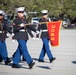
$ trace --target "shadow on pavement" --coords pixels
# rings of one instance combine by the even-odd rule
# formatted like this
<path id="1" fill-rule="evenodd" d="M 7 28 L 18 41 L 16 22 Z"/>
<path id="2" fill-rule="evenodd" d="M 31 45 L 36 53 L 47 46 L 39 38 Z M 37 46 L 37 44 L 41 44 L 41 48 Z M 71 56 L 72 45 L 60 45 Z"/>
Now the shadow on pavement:
<path id="1" fill-rule="evenodd" d="M 12 68 L 12 64 L 14 63 L 8 63 L 10 64 L 6 65 L 2 62 L 1 64 L 0 62 L 0 65 L 9 66 Z M 27 66 L 26 64 L 26 67 L 22 65 L 24 64 L 20 64 L 20 68 L 21 68 L 25 69 L 29 69 Z M 19 68 L 15 68 L 15 69 L 19 69 Z"/>
<path id="2" fill-rule="evenodd" d="M 37 58 L 33 58 L 33 60 L 38 61 L 40 59 Z M 45 62 L 41 62 L 44 63 L 51 63 L 47 61 L 43 61 Z"/>
<path id="3" fill-rule="evenodd" d="M 47 66 L 37 66 L 37 67 L 45 69 L 52 69 Z"/>
<path id="4" fill-rule="evenodd" d="M 33 58 L 33 60 L 38 61 L 40 59 L 36 58 Z"/>
<path id="5" fill-rule="evenodd" d="M 72 61 L 73 64 L 76 64 L 76 61 Z"/>

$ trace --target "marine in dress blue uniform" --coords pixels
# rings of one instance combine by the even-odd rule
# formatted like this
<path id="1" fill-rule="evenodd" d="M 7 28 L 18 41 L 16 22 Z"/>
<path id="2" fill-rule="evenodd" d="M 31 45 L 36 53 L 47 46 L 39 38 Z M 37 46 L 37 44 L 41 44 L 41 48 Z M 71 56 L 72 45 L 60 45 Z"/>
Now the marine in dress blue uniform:
<path id="1" fill-rule="evenodd" d="M 32 26 L 30 25 L 28 26 L 23 25 L 27 23 L 27 20 L 23 17 L 24 16 L 24 7 L 20 7 L 15 10 L 17 11 L 17 16 L 16 19 L 13 21 L 13 31 L 15 35 L 13 36 L 13 39 L 16 39 L 18 43 L 18 47 L 14 56 L 13 58 L 13 64 L 12 64 L 12 68 L 20 68 L 20 67 L 18 63 L 20 62 L 20 56 L 21 56 L 21 53 L 22 53 L 23 56 L 24 58 L 25 59 L 30 69 L 34 66 L 35 62 L 34 63 L 28 51 L 28 49 L 27 49 L 27 41 L 29 38 L 28 38 L 28 34 L 26 29 L 26 27 L 28 27 L 29 29 L 36 31 L 36 29 L 32 28 Z M 22 52 L 20 53 L 20 52 Z"/>
<path id="2" fill-rule="evenodd" d="M 28 34 L 30 35 L 32 39 L 36 39 L 35 38 L 30 29 L 27 27 L 26 29 Z M 13 58 L 14 56 L 17 51 L 16 50 L 12 56 Z M 22 57 L 22 61 L 26 61 L 23 56 Z M 22 56 L 21 50 L 20 53 Z M 20 59 L 20 61 L 21 61 L 21 60 Z"/>
<path id="3" fill-rule="evenodd" d="M 31 37 L 32 39 L 36 39 L 35 38 L 31 30 L 31 28 L 30 30 L 27 26 L 26 28 L 27 32 Z M 14 56 L 17 51 L 17 49 L 12 56 L 13 58 Z M 22 57 L 22 61 L 26 61 L 23 56 Z M 21 50 L 20 53 L 22 56 Z M 34 32 L 35 32 L 35 31 L 34 30 Z M 21 60 L 20 59 L 20 61 L 21 61 Z"/>
<path id="4" fill-rule="evenodd" d="M 54 57 L 53 56 L 51 51 L 49 47 L 49 37 L 46 23 L 39 25 L 37 29 L 37 37 L 39 37 L 39 33 L 41 29 L 42 31 L 40 38 L 42 39 L 43 45 L 39 58 L 38 62 L 39 61 L 40 62 L 44 62 L 44 57 L 47 52 L 47 55 L 50 61 L 50 63 L 54 61 L 56 58 Z M 38 21 L 41 22 L 49 22 L 49 18 L 47 18 L 48 16 L 48 10 L 42 10 L 41 12 L 43 17 Z"/>
<path id="5" fill-rule="evenodd" d="M 0 10 L 0 61 L 1 63 L 3 59 L 5 63 L 5 65 L 9 65 L 7 64 L 11 62 L 12 61 L 8 58 L 8 54 L 6 45 L 5 41 L 7 36 L 6 35 L 6 31 L 8 31 L 11 35 L 12 33 L 12 31 L 7 27 L 8 23 L 8 21 L 4 20 L 4 16 L 5 14 L 3 10 Z"/>

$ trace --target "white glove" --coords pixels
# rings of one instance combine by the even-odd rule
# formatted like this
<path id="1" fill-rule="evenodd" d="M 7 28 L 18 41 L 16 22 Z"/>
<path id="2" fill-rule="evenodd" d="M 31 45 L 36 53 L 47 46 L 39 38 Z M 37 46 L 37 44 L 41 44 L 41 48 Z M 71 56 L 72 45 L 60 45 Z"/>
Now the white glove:
<path id="1" fill-rule="evenodd" d="M 14 36 L 14 33 L 12 33 L 12 36 Z"/>
<path id="2" fill-rule="evenodd" d="M 9 36 L 8 32 L 6 35 L 9 37 Z"/>
<path id="3" fill-rule="evenodd" d="M 39 40 L 39 38 L 36 38 L 36 40 Z"/>
<path id="4" fill-rule="evenodd" d="M 16 40 L 14 39 L 11 41 L 16 42 Z"/>
<path id="5" fill-rule="evenodd" d="M 20 25 L 20 27 L 24 27 L 25 26 L 22 22 Z"/>
<path id="6" fill-rule="evenodd" d="M 41 32 L 37 31 L 36 30 L 36 34 L 39 34 Z"/>
<path id="7" fill-rule="evenodd" d="M 34 40 L 35 40 L 35 37 L 31 38 Z"/>

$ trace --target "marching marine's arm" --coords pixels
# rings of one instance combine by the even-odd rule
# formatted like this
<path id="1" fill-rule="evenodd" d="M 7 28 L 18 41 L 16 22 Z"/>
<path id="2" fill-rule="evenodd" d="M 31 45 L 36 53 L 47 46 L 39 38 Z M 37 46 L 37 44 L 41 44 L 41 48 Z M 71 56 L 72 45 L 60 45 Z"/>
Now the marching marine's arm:
<path id="1" fill-rule="evenodd" d="M 28 33 L 29 33 L 29 34 L 33 39 L 34 36 L 29 28 L 26 28 Z"/>
<path id="2" fill-rule="evenodd" d="M 24 24 L 20 24 L 20 26 L 17 22 L 17 20 L 14 20 L 13 23 L 13 31 L 14 33 L 19 31 L 23 26 L 22 25 Z"/>
<path id="3" fill-rule="evenodd" d="M 5 28 L 11 35 L 12 33 L 12 32 L 9 27 L 6 26 Z"/>
<path id="4" fill-rule="evenodd" d="M 42 25 L 40 24 L 38 24 L 37 30 L 38 34 L 42 28 Z M 40 18 L 39 22 L 42 22 Z"/>
<path id="5" fill-rule="evenodd" d="M 5 22 L 3 26 L 3 28 L 11 34 L 12 34 L 12 33 L 11 29 L 7 26 L 8 24 L 8 22 Z"/>
<path id="6" fill-rule="evenodd" d="M 34 25 L 30 25 L 26 26 L 27 28 L 35 32 L 36 32 L 36 27 L 35 29 Z"/>
<path id="7" fill-rule="evenodd" d="M 42 27 L 42 25 L 38 24 L 38 25 L 36 33 L 36 37 L 39 38 L 39 34 Z M 41 22 L 40 20 L 39 22 Z"/>
<path id="8" fill-rule="evenodd" d="M 13 25 L 13 31 L 14 33 L 19 31 L 21 28 L 21 27 L 14 24 Z"/>

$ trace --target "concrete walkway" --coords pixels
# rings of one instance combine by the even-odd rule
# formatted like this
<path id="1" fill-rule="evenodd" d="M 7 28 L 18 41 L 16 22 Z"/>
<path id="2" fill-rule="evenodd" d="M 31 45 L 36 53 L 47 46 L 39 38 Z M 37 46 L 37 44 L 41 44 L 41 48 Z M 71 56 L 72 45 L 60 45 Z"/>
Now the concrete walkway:
<path id="1" fill-rule="evenodd" d="M 8 66 L 4 65 L 3 61 L 1 64 L 0 62 L 0 75 L 76 75 L 76 30 L 61 30 L 60 35 L 60 46 L 56 47 L 52 47 L 50 46 L 51 49 L 54 57 L 56 57 L 56 59 L 53 63 L 49 63 L 49 60 L 46 54 L 44 61 L 45 59 L 45 62 L 43 63 L 41 63 L 37 61 L 42 47 L 42 41 L 40 40 L 34 40 L 30 38 L 30 39 L 27 44 L 29 52 L 32 57 L 36 63 L 34 67 L 32 68 L 34 69 L 29 69 L 27 63 L 22 61 L 20 64 L 22 65 L 22 68 L 18 69 L 11 68 L 12 61 Z M 8 52 L 9 57 L 11 57 L 15 50 L 16 50 L 17 46 L 17 42 L 12 42 L 11 39 L 11 35 L 10 38 L 6 40 Z"/>

